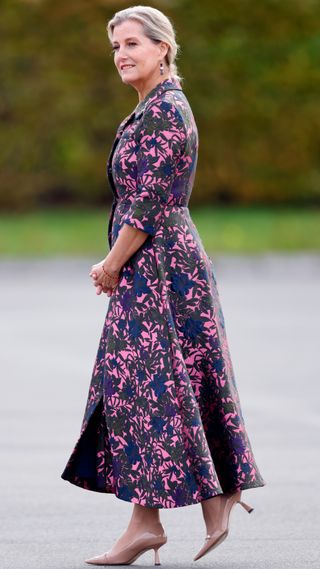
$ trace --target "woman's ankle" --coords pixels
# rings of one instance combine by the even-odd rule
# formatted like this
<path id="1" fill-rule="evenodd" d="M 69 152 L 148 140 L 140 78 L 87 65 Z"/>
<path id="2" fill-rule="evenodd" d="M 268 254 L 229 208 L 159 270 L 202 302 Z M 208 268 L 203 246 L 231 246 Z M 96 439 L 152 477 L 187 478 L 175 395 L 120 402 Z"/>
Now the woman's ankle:
<path id="1" fill-rule="evenodd" d="M 160 517 L 158 509 L 141 507 L 137 507 L 135 504 L 134 507 L 131 518 L 129 524 L 130 527 L 136 527 L 147 526 L 147 527 L 155 525 L 155 526 L 161 524 Z"/>

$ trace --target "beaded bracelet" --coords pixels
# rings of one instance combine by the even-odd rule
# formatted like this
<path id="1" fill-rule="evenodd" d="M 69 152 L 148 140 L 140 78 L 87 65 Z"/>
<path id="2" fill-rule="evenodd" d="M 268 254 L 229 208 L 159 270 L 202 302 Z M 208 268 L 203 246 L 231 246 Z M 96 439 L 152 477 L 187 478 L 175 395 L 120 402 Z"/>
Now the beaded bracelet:
<path id="1" fill-rule="evenodd" d="M 118 280 L 119 278 L 119 276 L 117 275 L 112 275 L 107 272 L 104 267 L 102 263 L 102 267 L 103 271 L 109 278 Z"/>

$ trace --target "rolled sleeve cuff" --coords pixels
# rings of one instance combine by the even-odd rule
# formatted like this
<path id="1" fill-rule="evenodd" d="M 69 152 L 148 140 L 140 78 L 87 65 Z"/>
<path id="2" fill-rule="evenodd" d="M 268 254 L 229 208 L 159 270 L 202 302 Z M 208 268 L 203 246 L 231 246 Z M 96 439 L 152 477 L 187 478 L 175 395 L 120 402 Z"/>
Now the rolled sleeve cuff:
<path id="1" fill-rule="evenodd" d="M 149 200 L 145 199 L 141 203 L 133 202 L 128 211 L 124 216 L 122 222 L 132 226 L 153 236 L 156 234 L 158 228 L 162 221 L 164 204 L 159 204 Z"/>

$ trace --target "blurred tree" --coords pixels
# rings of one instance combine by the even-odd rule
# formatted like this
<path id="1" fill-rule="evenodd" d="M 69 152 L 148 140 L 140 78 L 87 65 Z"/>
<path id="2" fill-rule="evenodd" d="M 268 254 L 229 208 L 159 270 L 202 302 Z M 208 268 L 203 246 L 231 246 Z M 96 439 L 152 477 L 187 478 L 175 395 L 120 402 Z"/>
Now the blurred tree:
<path id="1" fill-rule="evenodd" d="M 208 202 L 320 204 L 319 137 L 319 93 L 320 3 L 312 0 L 263 0 L 259 3 L 249 0 L 227 0 L 223 2 L 180 0 L 170 1 L 160 0 L 149 4 L 164 11 L 173 21 L 182 50 L 178 63 L 184 78 L 183 87 L 193 109 L 200 135 L 199 161 L 192 204 Z M 32 207 L 54 203 L 103 204 L 111 199 L 105 176 L 105 163 L 118 123 L 137 103 L 137 93 L 122 84 L 114 65 L 105 25 L 116 10 L 135 4 L 126 1 L 90 0 L 2 0 L 0 70 L 2 90 L 0 105 L 1 132 L 0 207 L 24 210 Z"/>

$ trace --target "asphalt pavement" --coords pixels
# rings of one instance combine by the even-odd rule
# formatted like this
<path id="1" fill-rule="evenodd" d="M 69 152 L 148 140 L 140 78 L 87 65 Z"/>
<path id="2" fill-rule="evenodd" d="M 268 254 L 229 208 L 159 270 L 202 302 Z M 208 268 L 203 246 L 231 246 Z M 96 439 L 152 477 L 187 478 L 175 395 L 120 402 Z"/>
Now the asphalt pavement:
<path id="1" fill-rule="evenodd" d="M 233 256 L 212 255 L 231 353 L 246 426 L 259 468 L 267 483 L 266 487 L 244 490 L 242 496 L 255 510 L 251 515 L 238 505 L 232 510 L 229 536 L 221 545 L 197 562 L 191 560 L 204 542 L 205 531 L 200 504 L 159 511 L 168 535 L 168 543 L 159 550 L 162 566 L 167 568 L 266 569 L 307 569 L 320 567 L 319 408 L 320 378 L 320 253 L 301 254 L 293 253 L 289 255 Z M 106 295 L 97 296 L 88 274 L 91 265 L 99 260 L 91 258 L 56 258 L 48 259 L 0 259 L 1 353 L 1 387 L 0 410 L 1 475 L 0 496 L 1 536 L 0 569 L 73 569 L 89 567 L 83 560 L 108 550 L 127 525 L 133 505 L 112 495 L 87 491 L 61 479 L 60 475 L 79 435 L 94 360 L 108 304 Z M 153 550 L 142 555 L 133 566 L 153 565 Z"/>

